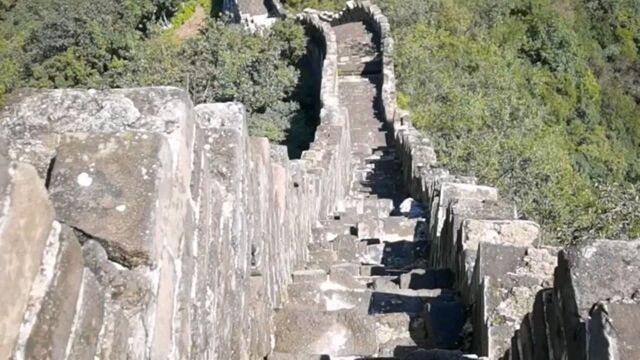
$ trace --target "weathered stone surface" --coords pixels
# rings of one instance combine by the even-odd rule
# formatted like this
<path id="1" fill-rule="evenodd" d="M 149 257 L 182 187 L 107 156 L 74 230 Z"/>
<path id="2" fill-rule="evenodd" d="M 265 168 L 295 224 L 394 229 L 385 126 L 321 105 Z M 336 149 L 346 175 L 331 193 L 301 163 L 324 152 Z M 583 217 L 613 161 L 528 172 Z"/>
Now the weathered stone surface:
<path id="1" fill-rule="evenodd" d="M 321 282 L 326 281 L 328 277 L 327 272 L 321 269 L 310 269 L 306 270 L 300 270 L 294 271 L 292 275 L 294 282 Z"/>
<path id="2" fill-rule="evenodd" d="M 412 320 L 407 314 L 399 313 L 394 313 L 392 314 L 379 314 L 375 315 L 376 325 L 376 338 L 379 345 L 379 349 L 378 354 L 381 356 L 393 356 L 397 347 L 416 347 L 417 345 L 412 335 L 415 330 L 412 325 Z"/>
<path id="3" fill-rule="evenodd" d="M 491 187 L 460 183 L 443 183 L 441 186 L 439 200 L 437 207 L 436 222 L 432 231 L 433 238 L 439 237 L 443 228 L 446 216 L 446 211 L 452 201 L 456 199 L 462 198 L 484 200 L 498 200 L 498 189 Z"/>
<path id="4" fill-rule="evenodd" d="M 418 221 L 415 219 L 411 219 L 404 217 L 389 217 L 382 219 L 382 226 L 379 233 L 375 237 L 387 242 L 406 241 L 413 241 Z"/>
<path id="5" fill-rule="evenodd" d="M 571 247 L 560 252 L 555 273 L 554 289 L 556 298 L 561 300 L 557 305 L 558 315 L 560 319 L 558 326 L 562 328 L 565 336 L 566 352 L 571 360 L 584 358 L 587 340 L 585 321 L 588 317 L 588 312 L 596 303 L 610 299 L 630 299 L 640 288 L 640 278 L 625 276 L 640 271 L 640 241 L 627 242 L 623 241 L 600 240 L 577 247 Z"/>
<path id="6" fill-rule="evenodd" d="M 486 355 L 491 358 L 502 356 L 511 346 L 511 338 L 521 323 L 522 319 L 533 307 L 536 293 L 540 290 L 551 285 L 552 276 L 555 263 L 555 249 L 539 249 L 499 244 L 485 243 L 480 243 L 472 288 L 477 291 L 471 301 L 477 302 L 474 309 L 474 319 L 475 347 L 482 355 Z"/>
<path id="7" fill-rule="evenodd" d="M 62 226 L 59 238 L 58 250 L 55 261 L 55 266 L 49 287 L 44 297 L 24 349 L 18 348 L 18 353 L 22 353 L 25 358 L 41 359 L 48 358 L 54 359 L 66 357 L 67 344 L 72 333 L 76 307 L 81 288 L 83 269 L 83 260 L 80 244 L 70 228 L 66 226 Z"/>
<path id="8" fill-rule="evenodd" d="M 603 359 L 630 360 L 640 358 L 640 344 L 637 343 L 640 338 L 640 304 L 636 303 L 612 303 L 614 304 L 601 303 L 594 308 L 591 314 L 591 318 L 588 325 L 589 331 L 588 353 L 589 359 Z"/>
<path id="9" fill-rule="evenodd" d="M 23 90 L 9 97 L 5 108 L 0 114 L 0 133 L 9 140 L 9 153 L 11 158 L 29 163 L 35 166 L 40 176 L 45 179 L 50 160 L 54 157 L 59 138 L 57 134 L 74 133 L 109 133 L 127 130 L 142 130 L 170 134 L 177 132 L 183 132 L 188 135 L 193 131 L 193 106 L 187 93 L 181 89 L 168 87 L 125 89 L 101 91 L 74 89 L 48 90 Z"/>
<path id="10" fill-rule="evenodd" d="M 275 351 L 288 353 L 325 354 L 339 356 L 358 355 L 363 356 L 376 354 L 377 349 L 375 330 L 375 321 L 370 317 L 350 310 L 327 312 L 310 311 L 303 309 L 284 309 L 276 313 L 276 334 Z"/>
<path id="11" fill-rule="evenodd" d="M 36 281 L 48 240 L 57 241 L 57 233 L 59 225 L 53 226 L 53 209 L 48 200 L 43 180 L 38 177 L 34 168 L 28 165 L 8 161 L 4 156 L 0 154 L 0 303 L 4 304 L 0 307 L 0 358 L 9 358 L 18 336 L 19 328 L 29 301 L 29 294 Z"/>
<path id="12" fill-rule="evenodd" d="M 95 276 L 104 293 L 105 309 L 96 349 L 96 358 L 105 359 L 117 358 L 120 354 L 125 353 L 134 358 L 140 358 L 145 356 L 145 344 L 148 340 L 143 317 L 149 309 L 153 294 L 152 285 L 146 276 L 148 272 L 142 269 L 129 270 L 121 267 L 110 261 L 104 248 L 96 240 L 87 240 L 82 247 L 85 265 Z"/>
<path id="13" fill-rule="evenodd" d="M 158 215 L 155 206 L 160 191 L 168 191 L 157 187 L 161 184 L 160 176 L 163 171 L 161 157 L 167 156 L 167 144 L 162 136 L 154 134 L 129 132 L 113 134 L 80 134 L 63 136 L 51 175 L 50 192 L 59 219 L 98 240 L 105 246 L 111 259 L 127 266 L 150 265 L 156 263 L 158 243 L 155 243 L 154 224 Z"/>
<path id="14" fill-rule="evenodd" d="M 69 359 L 91 359 L 95 357 L 100 331 L 103 324 L 105 307 L 106 295 L 102 287 L 98 282 L 95 276 L 90 270 L 85 268 L 82 275 L 81 292 L 78 301 L 76 316 L 72 330 L 72 336 L 69 340 L 71 344 L 67 355 Z"/>
<path id="15" fill-rule="evenodd" d="M 477 248 L 480 242 L 499 244 L 505 244 L 517 246 L 533 246 L 535 242 L 539 239 L 540 231 L 539 225 L 531 221 L 513 220 L 478 220 L 470 219 L 464 221 L 462 242 L 464 247 Z"/>

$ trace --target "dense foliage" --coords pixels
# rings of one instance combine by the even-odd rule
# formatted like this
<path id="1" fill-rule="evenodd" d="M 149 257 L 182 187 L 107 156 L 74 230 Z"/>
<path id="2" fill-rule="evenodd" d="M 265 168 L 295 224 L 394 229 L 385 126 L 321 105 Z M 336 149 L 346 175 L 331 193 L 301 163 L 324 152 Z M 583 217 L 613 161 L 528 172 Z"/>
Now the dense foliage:
<path id="1" fill-rule="evenodd" d="M 542 223 L 548 242 L 565 243 L 588 237 L 635 238 L 640 234 L 640 1 L 629 0 L 377 0 L 391 21 L 397 45 L 394 56 L 399 83 L 399 103 L 413 111 L 414 124 L 433 139 L 442 165 L 455 172 L 477 175 L 483 183 L 495 184 L 518 205 L 523 217 Z M 312 137 L 313 115 L 318 101 L 311 82 L 295 66 L 304 63 L 305 38 L 301 27 L 290 22 L 280 22 L 265 36 L 248 34 L 236 25 L 212 19 L 199 35 L 184 41 L 172 35 L 172 30 L 188 21 L 196 6 L 208 7 L 207 0 L 34 0 L 28 1 L 0 0 L 0 97 L 18 87 L 116 87 L 154 85 L 172 85 L 187 88 L 196 102 L 238 100 L 246 104 L 250 114 L 250 132 L 290 144 L 298 154 Z M 337 9 L 344 0 L 284 0 L 285 5 L 296 10 L 306 7 Z"/>
<path id="2" fill-rule="evenodd" d="M 401 93 L 399 102 L 414 111 L 414 123 L 434 140 L 442 164 L 455 171 L 476 174 L 484 183 L 497 184 L 506 195 L 516 201 L 524 217 L 538 220 L 547 232 L 547 241 L 564 243 L 590 237 L 634 238 L 640 236 L 640 204 L 639 200 L 640 152 L 640 3 L 633 0 L 438 0 L 426 2 L 418 0 L 386 0 L 381 4 L 392 22 L 398 46 L 395 58 Z"/>
<path id="3" fill-rule="evenodd" d="M 19 87 L 58 88 L 71 87 L 90 87 L 95 88 L 170 85 L 188 88 L 195 102 L 239 101 L 245 104 L 250 114 L 250 130 L 252 134 L 266 136 L 273 141 L 285 141 L 289 127 L 300 133 L 308 133 L 299 103 L 292 96 L 297 87 L 300 74 L 295 66 L 304 53 L 306 45 L 303 28 L 289 21 L 278 22 L 266 35 L 249 34 L 238 25 L 230 24 L 222 20 L 211 20 L 204 25 L 200 35 L 183 41 L 172 35 L 174 30 L 184 24 L 200 5 L 210 11 L 208 1 L 200 0 L 101 0 L 94 2 L 79 0 L 39 0 L 20 2 L 4 0 L 0 5 L 0 104 L 3 95 Z M 304 143 L 295 145 L 304 149 Z"/>

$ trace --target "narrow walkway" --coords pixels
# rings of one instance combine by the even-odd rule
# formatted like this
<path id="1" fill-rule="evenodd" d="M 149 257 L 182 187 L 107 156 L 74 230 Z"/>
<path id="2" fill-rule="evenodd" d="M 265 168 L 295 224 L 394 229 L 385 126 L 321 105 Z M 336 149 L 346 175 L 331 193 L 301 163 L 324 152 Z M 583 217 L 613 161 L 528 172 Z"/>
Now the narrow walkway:
<path id="1" fill-rule="evenodd" d="M 349 23 L 334 27 L 338 41 L 341 103 L 348 107 L 351 126 L 353 177 L 349 196 L 345 202 L 343 211 L 322 223 L 314 243 L 310 245 L 310 259 L 304 270 L 296 271 L 288 291 L 290 302 L 276 314 L 275 353 L 268 358 L 275 360 L 338 359 L 465 359 L 459 350 L 463 345 L 462 331 L 466 318 L 466 310 L 456 293 L 450 289 L 454 280 L 451 270 L 426 269 L 429 245 L 419 204 L 408 205 L 401 181 L 400 163 L 396 156 L 391 137 L 378 114 L 381 73 L 381 62 L 375 39 L 362 23 Z"/>

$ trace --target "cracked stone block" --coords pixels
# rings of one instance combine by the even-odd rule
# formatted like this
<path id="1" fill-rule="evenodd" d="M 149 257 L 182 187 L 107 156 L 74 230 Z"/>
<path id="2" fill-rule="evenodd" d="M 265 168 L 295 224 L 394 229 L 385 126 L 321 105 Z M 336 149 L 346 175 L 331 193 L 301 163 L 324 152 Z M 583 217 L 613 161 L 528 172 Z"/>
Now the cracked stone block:
<path id="1" fill-rule="evenodd" d="M 154 225 L 158 214 L 155 207 L 161 192 L 170 190 L 159 188 L 165 170 L 161 158 L 168 156 L 166 140 L 157 134 L 127 132 L 114 134 L 76 134 L 63 137 L 51 175 L 50 194 L 59 219 L 102 243 L 105 247 L 111 259 L 129 267 L 154 264 L 157 260 Z"/>
<path id="2" fill-rule="evenodd" d="M 638 341 L 640 337 L 640 304 L 636 303 L 599 303 L 592 311 L 588 326 L 590 337 L 589 335 L 588 351 L 589 359 L 616 360 L 627 360 L 640 359 L 640 345 Z"/>
<path id="3" fill-rule="evenodd" d="M 20 163 L 10 162 L 0 154 L 0 225 L 0 285 L 0 358 L 9 358 L 17 338 L 21 322 L 29 301 L 30 291 L 36 282 L 45 249 L 50 240 L 56 238 L 59 225 L 53 226 L 54 212 L 47 195 L 43 180 L 39 178 L 36 171 L 32 166 Z"/>
<path id="4" fill-rule="evenodd" d="M 286 308 L 277 312 L 275 316 L 276 331 L 275 336 L 275 351 L 286 353 L 300 353 L 317 355 L 326 354 L 333 356 L 370 356 L 377 352 L 377 345 L 375 331 L 375 320 L 370 316 L 350 310 L 323 312 L 300 308 L 292 309 Z"/>
<path id="5" fill-rule="evenodd" d="M 640 240 L 631 241 L 598 240 L 592 242 L 568 248 L 559 252 L 554 284 L 555 297 L 561 300 L 556 304 L 560 319 L 560 326 L 564 331 L 566 350 L 569 360 L 586 359 L 587 330 L 586 325 L 590 309 L 599 302 L 614 299 L 632 299 L 637 298 L 640 287 L 640 277 L 628 275 L 640 273 Z"/>
<path id="6" fill-rule="evenodd" d="M 133 357 L 138 356 L 142 358 L 147 337 L 143 319 L 149 309 L 152 296 L 152 285 L 147 277 L 148 273 L 140 268 L 132 269 L 123 268 L 108 259 L 106 251 L 97 241 L 88 239 L 84 243 L 82 248 L 85 265 L 95 276 L 105 295 L 105 307 L 103 324 L 98 341 L 96 358 L 105 359 L 124 353 L 129 354 Z"/>

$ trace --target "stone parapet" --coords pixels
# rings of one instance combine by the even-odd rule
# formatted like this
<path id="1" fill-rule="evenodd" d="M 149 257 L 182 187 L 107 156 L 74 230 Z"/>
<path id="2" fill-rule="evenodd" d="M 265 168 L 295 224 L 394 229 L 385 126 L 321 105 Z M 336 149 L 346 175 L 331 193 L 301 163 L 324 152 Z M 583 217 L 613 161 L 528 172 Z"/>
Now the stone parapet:
<path id="1" fill-rule="evenodd" d="M 369 1 L 349 1 L 344 10 L 328 19 L 335 25 L 362 20 L 374 32 L 383 61 L 383 82 L 381 92 L 381 110 L 394 135 L 397 155 L 402 162 L 402 175 L 409 194 L 424 205 L 431 246 L 429 261 L 431 268 L 452 268 L 456 278 L 456 286 L 471 309 L 474 344 L 473 351 L 493 359 L 635 359 L 639 357 L 636 339 L 640 338 L 639 325 L 633 323 L 640 312 L 640 285 L 636 282 L 638 242 L 599 241 L 594 244 L 560 251 L 556 248 L 541 246 L 539 226 L 533 222 L 521 220 L 514 206 L 500 198 L 497 189 L 478 185 L 473 177 L 455 176 L 439 166 L 435 152 L 428 137 L 411 125 L 411 114 L 396 104 L 396 83 L 393 59 L 394 45 L 389 23 L 378 6 Z"/>
<path id="2" fill-rule="evenodd" d="M 15 95 L 0 116 L 0 132 L 7 141 L 0 157 L 0 184 L 2 208 L 0 215 L 0 246 L 5 260 L 0 265 L 4 310 L 1 325 L 0 357 L 7 358 L 118 358 L 125 354 L 130 358 L 262 359 L 271 352 L 274 309 L 282 306 L 293 271 L 307 259 L 307 244 L 313 241 L 312 228 L 329 214 L 345 194 L 349 182 L 347 171 L 350 162 L 348 120 L 333 98 L 337 84 L 329 75 L 323 82 L 323 114 L 315 141 L 300 160 L 289 160 L 284 146 L 270 144 L 266 139 L 248 137 L 245 107 L 236 103 L 193 105 L 186 93 L 173 87 L 100 91 L 86 90 L 43 90 Z"/>

